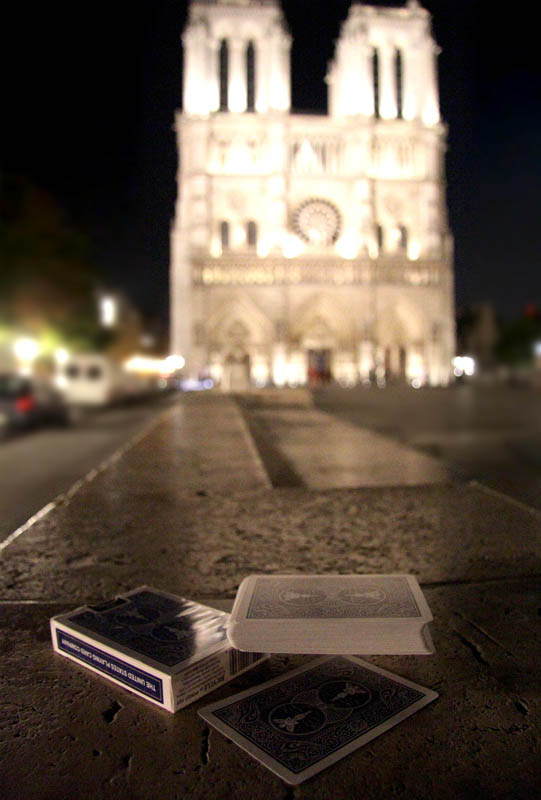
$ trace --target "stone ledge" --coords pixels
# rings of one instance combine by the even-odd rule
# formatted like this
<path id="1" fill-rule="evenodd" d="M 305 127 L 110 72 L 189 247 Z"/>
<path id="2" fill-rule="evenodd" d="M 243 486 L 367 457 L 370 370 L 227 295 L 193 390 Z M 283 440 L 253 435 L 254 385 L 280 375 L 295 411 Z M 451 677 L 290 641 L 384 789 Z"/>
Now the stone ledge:
<path id="1" fill-rule="evenodd" d="M 65 604 L 0 604 L 0 628 L 4 657 L 0 723 L 3 745 L 0 780 L 4 795 L 16 800 L 33 796 L 76 799 L 92 797 L 138 799 L 241 800 L 262 795 L 272 798 L 293 798 L 293 792 L 275 776 L 214 730 L 209 730 L 197 714 L 197 708 L 308 662 L 311 657 L 273 656 L 270 661 L 176 714 L 167 713 L 53 653 L 48 628 L 49 617 L 66 609 Z M 454 800 L 458 797 L 525 799 L 535 796 L 537 779 L 534 757 L 538 731 L 539 698 L 536 686 L 536 657 L 541 641 L 535 629 L 540 587 L 538 579 L 425 589 L 434 617 L 435 657 L 375 657 L 368 660 L 439 692 L 438 701 L 294 790 L 296 800 L 363 797 L 372 800 L 399 795 L 429 800 Z"/>

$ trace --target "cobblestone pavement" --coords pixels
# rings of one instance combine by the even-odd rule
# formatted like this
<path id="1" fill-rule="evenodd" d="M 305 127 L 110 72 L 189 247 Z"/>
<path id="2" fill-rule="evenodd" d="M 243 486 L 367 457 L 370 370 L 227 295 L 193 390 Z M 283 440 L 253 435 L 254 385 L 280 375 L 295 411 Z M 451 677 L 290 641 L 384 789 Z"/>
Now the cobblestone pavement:
<path id="1" fill-rule="evenodd" d="M 477 486 L 445 480 L 424 485 L 315 489 L 303 485 L 272 489 L 240 410 L 231 399 L 211 394 L 186 398 L 130 450 L 7 546 L 2 555 L 0 622 L 3 658 L 0 727 L 0 791 L 11 798 L 251 798 L 263 792 L 270 798 L 457 798 L 531 798 L 536 794 L 539 697 L 535 682 L 540 642 L 539 541 L 541 515 Z M 293 791 L 197 717 L 198 707 L 307 661 L 308 657 L 273 656 L 268 663 L 172 716 L 52 653 L 48 623 L 49 616 L 145 583 L 226 607 L 247 573 L 297 572 L 412 572 L 419 578 L 434 614 L 435 656 L 373 658 L 374 663 L 437 690 L 441 697 L 427 708 Z"/>

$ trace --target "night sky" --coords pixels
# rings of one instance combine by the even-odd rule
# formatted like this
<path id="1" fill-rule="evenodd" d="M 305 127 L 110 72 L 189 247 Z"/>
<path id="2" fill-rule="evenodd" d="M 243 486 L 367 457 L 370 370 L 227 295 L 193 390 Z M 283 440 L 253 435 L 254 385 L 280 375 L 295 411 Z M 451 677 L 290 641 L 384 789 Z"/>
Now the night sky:
<path id="1" fill-rule="evenodd" d="M 13 7 L 3 25 L 12 46 L 3 49 L 3 74 L 1 170 L 21 173 L 53 194 L 73 225 L 89 235 L 93 256 L 113 286 L 124 289 L 145 313 L 166 318 L 168 305 L 169 231 L 174 210 L 176 157 L 173 123 L 175 109 L 181 106 L 182 54 L 180 38 L 186 19 L 187 0 L 99 1 L 84 5 L 58 0 L 50 4 Z M 440 98 L 443 118 L 449 126 L 447 165 L 448 201 L 455 242 L 457 307 L 490 300 L 501 315 L 517 316 L 528 302 L 541 306 L 541 219 L 538 212 L 541 187 L 541 67 L 537 26 L 522 4 L 512 18 L 510 7 L 485 0 L 427 0 L 422 4 L 432 13 L 434 34 L 442 50 L 439 60 Z M 293 105 L 296 110 L 326 110 L 325 71 L 351 0 L 283 0 L 282 4 L 293 35 L 292 70 Z"/>

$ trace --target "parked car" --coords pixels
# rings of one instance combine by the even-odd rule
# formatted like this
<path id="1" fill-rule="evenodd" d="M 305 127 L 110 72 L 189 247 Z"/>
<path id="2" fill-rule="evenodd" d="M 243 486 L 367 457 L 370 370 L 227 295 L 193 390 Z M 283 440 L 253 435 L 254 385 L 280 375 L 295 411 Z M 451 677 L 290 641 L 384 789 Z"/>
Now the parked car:
<path id="1" fill-rule="evenodd" d="M 0 373 L 0 435 L 5 434 L 9 431 L 28 428 L 35 425 L 47 423 L 66 424 L 69 420 L 68 410 L 62 396 L 49 382 L 19 375 L 15 373 Z"/>

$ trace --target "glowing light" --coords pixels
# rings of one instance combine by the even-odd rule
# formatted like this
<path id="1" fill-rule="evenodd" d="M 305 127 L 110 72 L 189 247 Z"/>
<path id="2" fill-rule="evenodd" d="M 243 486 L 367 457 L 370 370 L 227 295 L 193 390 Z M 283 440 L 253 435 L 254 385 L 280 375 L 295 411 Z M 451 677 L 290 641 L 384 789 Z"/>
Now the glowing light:
<path id="1" fill-rule="evenodd" d="M 304 249 L 304 245 L 298 237 L 293 234 L 288 234 L 284 239 L 282 247 L 284 257 L 289 259 L 294 258 L 298 256 L 302 253 Z"/>
<path id="2" fill-rule="evenodd" d="M 125 371 L 148 374 L 160 374 L 162 371 L 163 363 L 162 359 L 153 358 L 142 356 L 133 356 L 124 362 L 123 367 Z"/>
<path id="3" fill-rule="evenodd" d="M 541 357 L 541 341 L 536 341 L 533 346 L 534 354 L 537 358 Z"/>
<path id="4" fill-rule="evenodd" d="M 403 105 L 402 113 L 403 119 L 410 121 L 415 118 L 415 101 L 411 92 L 407 92 L 405 98 Z"/>
<path id="5" fill-rule="evenodd" d="M 308 230 L 308 237 L 311 243 L 318 245 L 322 244 L 325 240 L 325 235 L 322 231 L 315 227 L 313 227 Z"/>
<path id="6" fill-rule="evenodd" d="M 65 348 L 58 348 L 55 352 L 55 359 L 58 366 L 63 366 L 69 361 L 70 355 L 69 351 Z"/>
<path id="7" fill-rule="evenodd" d="M 353 233 L 348 233 L 341 237 L 337 243 L 336 247 L 339 254 L 346 259 L 353 259 L 358 255 L 359 249 L 359 238 Z"/>
<path id="8" fill-rule="evenodd" d="M 57 374 L 54 379 L 54 384 L 58 389 L 63 391 L 68 388 L 69 383 L 67 377 L 63 374 Z"/>
<path id="9" fill-rule="evenodd" d="M 270 246 L 268 241 L 262 239 L 258 242 L 257 247 L 257 252 L 258 256 L 263 258 L 269 255 L 270 251 Z"/>
<path id="10" fill-rule="evenodd" d="M 392 119 L 397 117 L 397 109 L 396 100 L 394 96 L 393 88 L 389 79 L 390 76 L 386 68 L 390 67 L 390 61 L 389 54 L 385 53 L 382 59 L 382 83 L 380 91 L 380 99 L 379 108 L 380 114 L 383 119 Z"/>
<path id="11" fill-rule="evenodd" d="M 20 361 L 29 364 L 35 360 L 40 350 L 39 344 L 35 339 L 24 337 L 16 340 L 13 347 L 15 355 Z"/>
<path id="12" fill-rule="evenodd" d="M 435 125 L 439 122 L 440 118 L 439 113 L 437 106 L 435 102 L 431 102 L 427 104 L 427 105 L 423 113 L 423 122 L 428 126 Z"/>
<path id="13" fill-rule="evenodd" d="M 256 356 L 252 361 L 251 366 L 251 378 L 255 385 L 260 388 L 266 385 L 269 381 L 269 369 L 267 360 L 264 358 Z"/>
<path id="14" fill-rule="evenodd" d="M 212 257 L 217 258 L 222 255 L 222 248 L 220 243 L 217 238 L 213 238 L 210 248 L 210 252 Z"/>
<path id="15" fill-rule="evenodd" d="M 272 371 L 273 371 L 273 381 L 276 386 L 284 386 L 287 379 L 287 367 L 285 353 L 283 347 L 277 347 L 274 355 Z"/>
<path id="16" fill-rule="evenodd" d="M 379 249 L 376 241 L 372 240 L 368 242 L 368 250 L 369 256 L 371 259 L 375 259 L 378 257 L 379 253 Z"/>
<path id="17" fill-rule="evenodd" d="M 452 363 L 454 368 L 453 372 L 456 377 L 460 377 L 463 375 L 470 377 L 474 375 L 476 371 L 476 363 L 474 358 L 467 356 L 458 356 L 453 359 Z"/>
<path id="18" fill-rule="evenodd" d="M 183 368 L 185 364 L 185 360 L 182 356 L 178 355 L 170 355 L 163 361 L 165 373 L 171 374 Z"/>
<path id="19" fill-rule="evenodd" d="M 424 360 L 420 353 L 410 350 L 408 353 L 407 368 L 407 375 L 413 388 L 420 388 L 420 386 L 424 384 L 425 380 Z"/>
<path id="20" fill-rule="evenodd" d="M 214 383 L 219 385 L 222 381 L 223 377 L 223 365 L 217 360 L 215 361 L 211 361 L 209 372 L 210 372 L 210 376 Z"/>
<path id="21" fill-rule="evenodd" d="M 413 261 L 418 260 L 420 256 L 420 246 L 418 242 L 414 240 L 409 242 L 408 249 L 408 258 Z"/>
<path id="22" fill-rule="evenodd" d="M 168 376 L 179 370 L 184 366 L 185 362 L 182 356 L 171 355 L 164 359 L 138 355 L 134 355 L 125 361 L 123 365 L 125 371 L 143 374 L 151 374 L 164 376 Z"/>
<path id="23" fill-rule="evenodd" d="M 271 108 L 280 111 L 284 111 L 288 109 L 289 105 L 287 87 L 281 74 L 277 71 L 272 73 L 271 74 L 271 84 L 270 88 L 271 102 Z"/>
<path id="24" fill-rule="evenodd" d="M 184 391 L 194 391 L 209 390 L 213 388 L 214 384 L 213 380 L 209 378 L 202 380 L 191 378 L 181 380 L 180 384 L 180 388 Z"/>
<path id="25" fill-rule="evenodd" d="M 100 298 L 99 306 L 100 314 L 100 323 L 105 327 L 113 327 L 117 321 L 118 311 L 116 299 L 111 296 L 104 296 Z"/>
<path id="26" fill-rule="evenodd" d="M 228 97 L 228 102 L 229 110 L 233 112 L 242 112 L 246 110 L 246 90 L 241 79 L 232 79 L 229 84 Z"/>
<path id="27" fill-rule="evenodd" d="M 305 383 L 306 381 L 306 362 L 304 354 L 301 352 L 296 352 L 291 354 L 286 366 L 287 383 L 290 387 L 294 388 Z"/>
<path id="28" fill-rule="evenodd" d="M 360 347 L 358 367 L 361 380 L 369 383 L 370 373 L 372 369 L 373 365 L 372 346 L 370 342 L 364 341 Z"/>
<path id="29" fill-rule="evenodd" d="M 246 242 L 246 233 L 245 229 L 243 225 L 234 225 L 232 233 L 233 247 L 238 248 L 242 247 Z"/>

